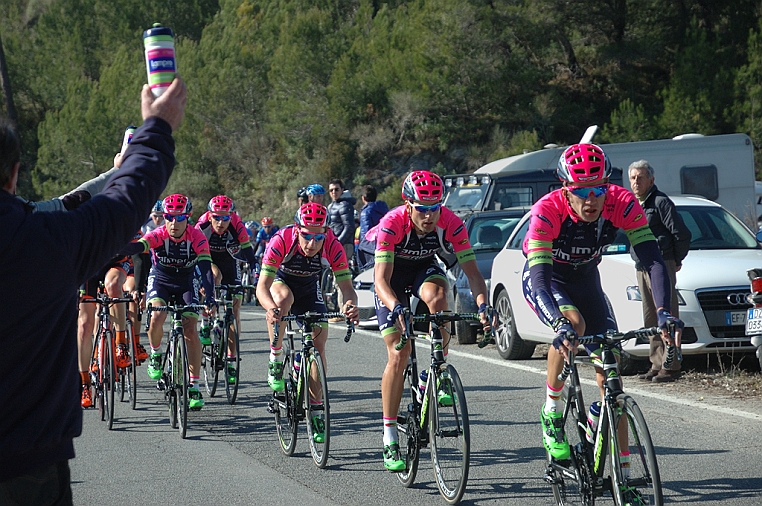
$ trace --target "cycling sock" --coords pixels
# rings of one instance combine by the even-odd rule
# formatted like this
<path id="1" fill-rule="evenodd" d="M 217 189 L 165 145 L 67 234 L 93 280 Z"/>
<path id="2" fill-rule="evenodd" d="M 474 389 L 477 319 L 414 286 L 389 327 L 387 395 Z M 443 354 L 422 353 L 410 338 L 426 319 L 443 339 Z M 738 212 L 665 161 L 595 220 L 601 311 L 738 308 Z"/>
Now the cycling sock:
<path id="1" fill-rule="evenodd" d="M 622 474 L 625 479 L 629 479 L 630 475 L 630 451 L 621 451 L 619 457 L 620 466 L 622 470 Z"/>
<path id="2" fill-rule="evenodd" d="M 397 426 L 397 421 L 396 417 L 383 417 L 384 431 L 383 438 L 384 446 L 389 445 L 393 442 L 398 441 Z"/>
<path id="3" fill-rule="evenodd" d="M 546 382 L 546 400 L 544 410 L 546 414 L 552 411 L 561 411 L 561 393 L 563 389 L 563 385 L 557 390 L 553 388 L 550 384 Z"/>
<path id="4" fill-rule="evenodd" d="M 190 376 L 190 387 L 193 387 L 200 384 L 200 377 L 198 376 Z"/>
<path id="5" fill-rule="evenodd" d="M 161 354 L 161 347 L 155 347 L 152 345 L 150 345 L 151 353 L 154 354 Z"/>
<path id="6" fill-rule="evenodd" d="M 88 385 L 88 387 L 91 383 L 90 375 L 88 371 L 80 371 L 81 381 L 82 385 Z"/>
<path id="7" fill-rule="evenodd" d="M 270 351 L 271 349 L 270 354 L 269 361 L 272 362 L 282 362 L 283 360 L 281 356 L 282 354 L 282 347 L 277 348 L 273 348 L 271 345 Z"/>
<path id="8" fill-rule="evenodd" d="M 117 345 L 121 344 L 125 344 L 127 343 L 126 336 L 126 331 L 118 331 L 117 329 L 116 334 L 116 343 Z"/>

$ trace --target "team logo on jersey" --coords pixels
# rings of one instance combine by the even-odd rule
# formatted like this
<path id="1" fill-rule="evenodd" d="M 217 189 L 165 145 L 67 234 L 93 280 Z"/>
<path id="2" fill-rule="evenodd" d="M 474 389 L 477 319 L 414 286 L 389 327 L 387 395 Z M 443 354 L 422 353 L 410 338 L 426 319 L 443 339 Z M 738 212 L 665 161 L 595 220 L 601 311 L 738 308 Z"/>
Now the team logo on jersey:
<path id="1" fill-rule="evenodd" d="M 382 241 L 379 243 L 383 246 L 389 246 L 389 243 L 386 241 Z"/>
<path id="2" fill-rule="evenodd" d="M 541 214 L 536 215 L 536 217 L 542 221 L 543 221 L 552 227 L 552 223 L 551 222 L 548 218 Z"/>
<path id="3" fill-rule="evenodd" d="M 643 215 L 644 214 L 640 213 L 636 216 L 635 221 L 639 221 L 643 216 Z"/>
<path id="4" fill-rule="evenodd" d="M 631 200 L 628 204 L 623 213 L 623 217 L 626 217 L 633 208 L 635 204 L 635 200 Z"/>
<path id="5" fill-rule="evenodd" d="M 541 235 L 547 235 L 547 232 L 541 229 L 537 228 L 535 228 L 535 232 Z"/>
<path id="6" fill-rule="evenodd" d="M 461 225 L 457 227 L 455 231 L 453 232 L 453 236 L 455 236 L 459 234 L 464 229 L 464 225 L 462 223 Z"/>
<path id="7" fill-rule="evenodd" d="M 460 246 L 461 245 L 463 245 L 467 243 L 468 241 L 468 239 L 466 238 L 459 241 Z"/>
<path id="8" fill-rule="evenodd" d="M 381 230 L 386 233 L 393 236 L 396 236 L 396 233 L 390 229 L 385 227 L 382 227 Z"/>

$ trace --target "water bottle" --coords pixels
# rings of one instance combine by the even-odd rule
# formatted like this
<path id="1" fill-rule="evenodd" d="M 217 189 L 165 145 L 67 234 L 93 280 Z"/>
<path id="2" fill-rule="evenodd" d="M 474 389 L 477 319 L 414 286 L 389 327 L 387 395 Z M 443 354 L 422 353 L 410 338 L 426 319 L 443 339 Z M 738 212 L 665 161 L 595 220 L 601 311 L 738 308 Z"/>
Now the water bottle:
<path id="1" fill-rule="evenodd" d="M 157 22 L 153 27 L 145 31 L 143 35 L 148 79 L 148 83 L 154 96 L 158 97 L 167 89 L 175 77 L 176 71 L 176 63 L 173 32 L 170 28 L 164 27 Z"/>
<path id="2" fill-rule="evenodd" d="M 590 404 L 588 419 L 586 430 L 586 437 L 589 443 L 594 443 L 600 415 L 601 407 L 601 401 L 597 401 Z"/>
<path id="3" fill-rule="evenodd" d="M 420 378 L 417 395 L 417 401 L 422 404 L 424 396 L 425 396 L 427 379 L 428 379 L 428 370 L 423 370 L 420 374 L 419 378 Z"/>
<path id="4" fill-rule="evenodd" d="M 121 153 L 124 153 L 131 141 L 135 131 L 137 127 L 130 125 L 125 130 L 122 147 L 121 149 Z"/>
<path id="5" fill-rule="evenodd" d="M 296 352 L 294 356 L 294 360 L 292 368 L 292 379 L 295 386 L 298 382 L 300 370 L 300 365 L 301 357 L 299 352 Z"/>

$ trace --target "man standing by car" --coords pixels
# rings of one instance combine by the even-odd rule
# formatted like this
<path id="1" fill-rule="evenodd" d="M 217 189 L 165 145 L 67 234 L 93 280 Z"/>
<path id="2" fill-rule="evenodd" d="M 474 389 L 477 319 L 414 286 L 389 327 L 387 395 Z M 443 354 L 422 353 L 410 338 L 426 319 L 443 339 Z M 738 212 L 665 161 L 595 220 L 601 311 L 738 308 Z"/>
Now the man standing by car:
<path id="1" fill-rule="evenodd" d="M 631 163 L 628 170 L 630 184 L 633 192 L 644 209 L 649 226 L 658 243 L 672 286 L 672 312 L 675 317 L 679 317 L 678 312 L 679 307 L 676 288 L 676 272 L 680 270 L 682 261 L 688 253 L 691 239 L 691 234 L 669 197 L 658 189 L 654 183 L 655 179 L 654 169 L 645 159 Z M 678 360 L 674 360 L 669 370 L 662 368 L 666 352 L 666 346 L 659 335 L 650 338 L 650 355 L 651 366 L 648 372 L 639 376 L 643 380 L 657 382 L 670 382 L 679 378 L 681 365 Z M 631 247 L 631 256 L 636 261 L 637 278 L 642 300 L 644 326 L 651 327 L 656 325 L 656 309 L 651 288 L 651 283 L 646 271 L 640 263 L 635 251 Z"/>
<path id="2" fill-rule="evenodd" d="M 354 207 L 356 200 L 344 186 L 341 179 L 333 179 L 329 182 L 328 191 L 332 201 L 327 207 L 329 226 L 340 243 L 341 243 L 347 258 L 347 262 L 350 262 L 354 253 L 354 234 L 355 230 Z M 342 299 L 342 292 L 338 290 L 338 304 L 341 308 L 345 302 Z M 334 318 L 329 321 L 335 322 L 344 321 L 340 318 Z"/>

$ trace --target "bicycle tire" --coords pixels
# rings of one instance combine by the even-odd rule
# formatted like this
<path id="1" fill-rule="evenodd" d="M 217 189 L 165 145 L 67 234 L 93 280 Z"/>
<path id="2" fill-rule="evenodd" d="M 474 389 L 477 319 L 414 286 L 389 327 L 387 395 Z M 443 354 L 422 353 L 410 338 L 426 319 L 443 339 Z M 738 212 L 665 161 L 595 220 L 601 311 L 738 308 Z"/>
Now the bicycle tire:
<path id="1" fill-rule="evenodd" d="M 117 381 L 118 385 L 119 397 L 119 403 L 124 402 L 125 394 L 127 390 L 126 386 L 127 382 L 128 368 L 117 368 L 117 373 L 116 375 L 118 379 Z"/>
<path id="2" fill-rule="evenodd" d="M 312 456 L 315 463 L 321 469 L 326 467 L 330 448 L 330 407 L 325 366 L 319 352 L 314 348 L 307 356 L 305 363 L 306 369 L 303 373 L 303 382 L 309 386 L 305 391 L 303 396 L 306 416 L 306 423 L 308 439 Z M 318 417 L 322 414 L 323 428 L 323 443 L 315 440 L 316 432 L 312 422 L 314 417 Z M 319 388 L 322 396 L 322 405 L 313 404 L 311 400 L 311 392 L 317 393 Z M 313 381 L 312 374 L 313 368 L 316 372 L 318 378 Z"/>
<path id="3" fill-rule="evenodd" d="M 185 439 L 187 434 L 189 401 L 188 397 L 189 379 L 189 366 L 187 352 L 187 347 L 184 336 L 182 332 L 178 332 L 176 345 L 178 349 L 176 365 L 177 363 L 181 370 L 175 369 L 175 383 L 174 387 L 178 392 L 177 398 L 178 420 L 178 428 L 182 439 Z"/>
<path id="4" fill-rule="evenodd" d="M 129 349 L 131 354 L 131 363 L 128 372 L 128 391 L 131 409 L 136 410 L 137 388 L 137 376 L 138 360 L 137 358 L 138 352 L 136 340 L 134 336 L 134 328 L 128 317 L 128 321 L 126 329 Z"/>
<path id="5" fill-rule="evenodd" d="M 470 456 L 470 431 L 466 398 L 458 373 L 452 365 L 446 364 L 436 372 L 436 381 L 430 381 L 427 393 L 429 397 L 429 431 L 431 442 L 431 455 L 437 486 L 442 496 L 448 504 L 457 504 L 461 499 L 467 486 Z M 447 405 L 436 401 L 440 389 L 452 398 L 452 404 Z"/>
<path id="6" fill-rule="evenodd" d="M 177 360 L 175 353 L 175 346 L 173 346 L 173 340 L 177 338 L 172 335 L 175 331 L 171 330 L 164 366 L 163 380 L 164 384 L 165 394 L 168 403 L 169 413 L 169 421 L 172 429 L 178 429 L 178 409 L 177 392 L 174 387 L 175 385 L 175 367 L 174 365 Z"/>
<path id="7" fill-rule="evenodd" d="M 616 401 L 616 408 L 613 413 L 614 421 L 611 426 L 611 447 L 615 451 L 611 451 L 609 460 L 612 483 L 612 494 L 616 505 L 637 504 L 636 498 L 640 499 L 640 503 L 658 506 L 663 505 L 663 496 L 659 471 L 654 448 L 646 422 L 641 410 L 633 398 L 626 394 L 619 394 Z M 612 428 L 626 424 L 627 432 L 628 449 L 630 456 L 629 478 L 623 477 L 623 471 L 619 463 L 619 455 L 622 450 L 619 440 L 616 436 L 617 431 Z"/>
<path id="8" fill-rule="evenodd" d="M 240 378 L 240 360 L 239 337 L 240 335 L 237 321 L 231 312 L 229 316 L 230 319 L 225 326 L 221 347 L 223 350 L 221 354 L 224 361 L 224 378 L 228 403 L 232 405 L 236 402 Z M 225 352 L 229 346 L 230 333 L 232 332 L 234 358 L 227 357 Z M 229 375 L 231 364 L 235 372 L 234 376 Z"/>
<path id="9" fill-rule="evenodd" d="M 277 392 L 273 394 L 275 423 L 280 445 L 284 454 L 288 456 L 292 456 L 295 450 L 297 437 L 298 425 L 298 419 L 296 414 L 297 398 L 296 385 L 292 384 L 291 376 L 292 372 L 292 357 L 288 340 L 284 338 L 283 343 L 283 354 L 284 358 L 283 369 L 283 376 L 285 380 L 285 389 L 281 392 Z"/>
<path id="10" fill-rule="evenodd" d="M 575 478 L 567 477 L 556 468 L 551 469 L 552 481 L 551 485 L 555 501 L 558 506 L 594 506 L 595 498 L 592 488 L 592 480 L 586 460 L 585 451 L 586 446 L 582 439 L 586 437 L 577 421 L 582 420 L 586 426 L 587 412 L 584 407 L 580 407 L 573 397 L 573 393 L 570 388 L 566 408 L 564 430 L 570 445 L 571 456 L 569 461 L 570 466 L 564 469 Z M 552 461 L 550 453 L 546 452 L 549 465 Z M 567 380 L 567 384 L 571 384 L 571 380 Z"/>
<path id="11" fill-rule="evenodd" d="M 397 417 L 398 442 L 400 446 L 400 453 L 405 460 L 406 466 L 405 470 L 397 473 L 397 477 L 404 487 L 409 488 L 414 483 L 418 469 L 420 452 L 419 435 L 420 430 L 415 412 L 420 408 L 417 404 L 415 391 L 417 383 L 412 379 L 417 376 L 417 372 L 413 368 L 412 363 L 409 363 L 403 374 L 404 385 Z"/>
<path id="12" fill-rule="evenodd" d="M 103 349 L 105 350 L 104 388 L 104 392 L 107 406 L 106 413 L 109 430 L 113 430 L 115 398 L 115 378 L 116 370 L 114 361 L 113 336 L 111 330 L 104 333 L 105 336 Z"/>
<path id="13" fill-rule="evenodd" d="M 202 366 L 204 377 L 205 388 L 210 397 L 214 397 L 216 393 L 218 374 L 216 363 L 218 359 L 220 344 L 214 344 L 207 346 L 203 346 L 202 351 Z"/>
<path id="14" fill-rule="evenodd" d="M 98 400 L 98 409 L 101 416 L 101 421 L 106 421 L 107 401 L 106 397 L 104 372 L 106 369 L 106 361 L 104 339 L 104 330 L 101 330 L 96 341 L 97 353 L 96 362 L 98 367 L 98 371 L 96 375 L 96 389 Z"/>

